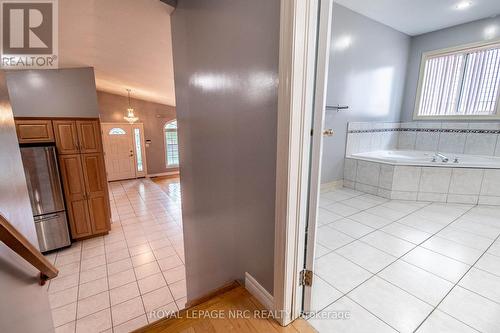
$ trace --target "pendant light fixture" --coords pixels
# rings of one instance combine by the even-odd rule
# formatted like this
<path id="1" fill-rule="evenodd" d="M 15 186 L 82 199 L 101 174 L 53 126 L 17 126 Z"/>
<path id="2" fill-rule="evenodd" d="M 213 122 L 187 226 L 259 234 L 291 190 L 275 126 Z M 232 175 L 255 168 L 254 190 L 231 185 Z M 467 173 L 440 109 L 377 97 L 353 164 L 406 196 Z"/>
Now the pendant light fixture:
<path id="1" fill-rule="evenodd" d="M 139 118 L 134 114 L 134 110 L 131 106 L 130 94 L 131 90 L 129 89 L 127 89 L 128 97 L 128 101 L 127 116 L 126 116 L 123 118 L 131 124 L 135 123 Z"/>

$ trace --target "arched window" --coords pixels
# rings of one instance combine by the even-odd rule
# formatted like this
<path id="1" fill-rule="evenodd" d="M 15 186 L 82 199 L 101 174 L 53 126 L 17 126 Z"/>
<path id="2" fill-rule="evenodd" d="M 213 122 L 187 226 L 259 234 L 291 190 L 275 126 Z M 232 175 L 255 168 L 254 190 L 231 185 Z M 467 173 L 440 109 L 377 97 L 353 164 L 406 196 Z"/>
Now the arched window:
<path id="1" fill-rule="evenodd" d="M 113 128 L 109 131 L 109 135 L 124 135 L 127 133 L 121 128 Z"/>
<path id="2" fill-rule="evenodd" d="M 179 164 L 178 143 L 177 126 L 177 120 L 173 120 L 166 123 L 164 127 L 165 144 L 166 154 L 166 163 L 167 167 L 177 167 Z"/>

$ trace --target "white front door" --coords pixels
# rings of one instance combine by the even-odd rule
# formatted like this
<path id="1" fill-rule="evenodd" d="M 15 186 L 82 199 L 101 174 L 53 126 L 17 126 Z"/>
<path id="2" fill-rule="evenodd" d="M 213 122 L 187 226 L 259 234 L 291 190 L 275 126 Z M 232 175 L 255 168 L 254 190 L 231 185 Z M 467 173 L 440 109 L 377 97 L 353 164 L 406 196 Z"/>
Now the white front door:
<path id="1" fill-rule="evenodd" d="M 103 135 L 103 143 L 105 154 L 105 160 L 107 175 L 109 181 L 136 178 L 136 164 L 134 150 L 133 129 L 131 125 L 127 124 L 110 124 L 102 123 Z"/>

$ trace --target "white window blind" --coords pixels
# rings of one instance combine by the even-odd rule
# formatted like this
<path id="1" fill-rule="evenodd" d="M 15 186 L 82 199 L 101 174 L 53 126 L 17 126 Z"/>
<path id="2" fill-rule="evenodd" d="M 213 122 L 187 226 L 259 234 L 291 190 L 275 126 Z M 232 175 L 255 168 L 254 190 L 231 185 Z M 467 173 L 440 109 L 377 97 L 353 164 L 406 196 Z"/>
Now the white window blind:
<path id="1" fill-rule="evenodd" d="M 448 54 L 443 54 L 425 59 L 425 66 L 421 82 L 418 112 L 418 116 L 489 116 L 497 114 L 500 79 L 500 45 L 495 47 L 470 49 L 462 52 L 456 52 Z"/>

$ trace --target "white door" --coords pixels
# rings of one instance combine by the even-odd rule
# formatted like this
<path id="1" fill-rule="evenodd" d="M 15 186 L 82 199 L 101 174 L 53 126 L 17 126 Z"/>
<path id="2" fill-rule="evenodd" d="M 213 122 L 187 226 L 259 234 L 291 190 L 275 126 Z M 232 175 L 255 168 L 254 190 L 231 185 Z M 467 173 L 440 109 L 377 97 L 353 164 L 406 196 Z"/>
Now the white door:
<path id="1" fill-rule="evenodd" d="M 105 160 L 107 175 L 109 181 L 136 178 L 136 164 L 134 150 L 133 130 L 131 125 L 127 124 L 112 124 L 102 123 L 103 137 L 103 146 L 105 154 Z"/>

